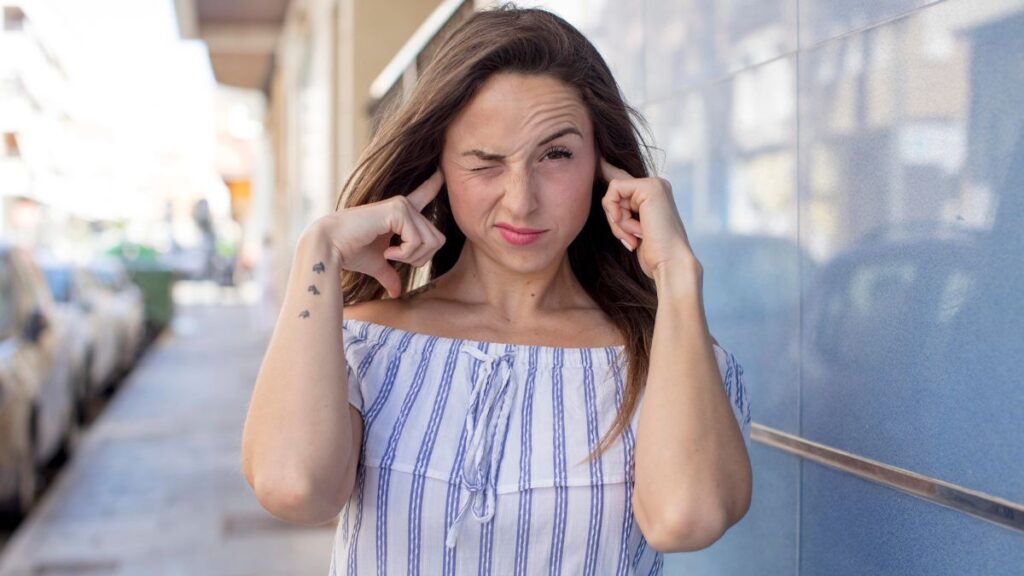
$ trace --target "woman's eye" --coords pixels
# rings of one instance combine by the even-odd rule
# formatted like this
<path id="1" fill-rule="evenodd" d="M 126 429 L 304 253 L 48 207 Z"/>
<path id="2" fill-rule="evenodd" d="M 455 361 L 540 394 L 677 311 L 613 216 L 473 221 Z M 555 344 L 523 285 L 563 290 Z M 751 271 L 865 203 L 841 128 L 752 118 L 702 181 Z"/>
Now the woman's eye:
<path id="1" fill-rule="evenodd" d="M 572 158 L 572 153 L 570 150 L 563 148 L 554 148 L 545 153 L 545 158 L 552 159 Z"/>
<path id="2" fill-rule="evenodd" d="M 476 172 L 486 170 L 491 168 L 494 166 L 486 166 L 482 167 L 472 168 L 471 171 Z"/>

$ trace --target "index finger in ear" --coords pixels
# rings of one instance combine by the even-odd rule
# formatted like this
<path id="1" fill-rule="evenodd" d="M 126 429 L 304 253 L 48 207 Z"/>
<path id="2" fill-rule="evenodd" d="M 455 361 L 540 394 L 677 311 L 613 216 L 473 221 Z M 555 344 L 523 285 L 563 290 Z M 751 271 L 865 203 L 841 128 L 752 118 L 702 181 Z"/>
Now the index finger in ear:
<path id="1" fill-rule="evenodd" d="M 602 156 L 600 160 L 601 166 L 601 173 L 604 179 L 609 182 L 614 179 L 632 179 L 633 177 L 626 171 L 611 164 Z"/>
<path id="2" fill-rule="evenodd" d="M 407 199 L 410 201 L 417 211 L 422 211 L 428 203 L 436 197 L 444 182 L 444 176 L 439 167 L 434 173 L 418 187 L 407 195 Z"/>

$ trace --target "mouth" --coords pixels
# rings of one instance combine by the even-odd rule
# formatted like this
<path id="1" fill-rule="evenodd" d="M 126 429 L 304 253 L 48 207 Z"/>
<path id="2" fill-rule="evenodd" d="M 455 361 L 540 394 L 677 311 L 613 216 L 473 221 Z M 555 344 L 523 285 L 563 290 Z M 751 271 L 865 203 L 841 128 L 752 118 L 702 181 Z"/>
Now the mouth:
<path id="1" fill-rule="evenodd" d="M 508 243 L 518 246 L 526 245 L 532 243 L 540 238 L 546 230 L 522 228 L 518 228 L 505 224 L 500 224 L 496 225 L 502 236 Z"/>
<path id="2" fill-rule="evenodd" d="M 542 229 L 522 228 L 518 228 L 504 223 L 495 224 L 497 227 L 521 234 L 533 234 L 538 233 L 546 231 Z"/>

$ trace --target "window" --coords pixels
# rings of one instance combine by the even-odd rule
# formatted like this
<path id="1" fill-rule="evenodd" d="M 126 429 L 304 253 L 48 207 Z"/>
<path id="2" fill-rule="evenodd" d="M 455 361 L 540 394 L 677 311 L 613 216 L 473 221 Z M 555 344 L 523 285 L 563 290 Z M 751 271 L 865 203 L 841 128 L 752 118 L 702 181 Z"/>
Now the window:
<path id="1" fill-rule="evenodd" d="M 4 133 L 3 142 L 3 155 L 9 157 L 20 157 L 20 147 L 19 149 L 17 134 L 13 133 Z"/>
<path id="2" fill-rule="evenodd" d="M 4 14 L 3 27 L 5 31 L 18 31 L 24 29 L 25 17 L 24 12 L 18 7 L 4 7 Z"/>

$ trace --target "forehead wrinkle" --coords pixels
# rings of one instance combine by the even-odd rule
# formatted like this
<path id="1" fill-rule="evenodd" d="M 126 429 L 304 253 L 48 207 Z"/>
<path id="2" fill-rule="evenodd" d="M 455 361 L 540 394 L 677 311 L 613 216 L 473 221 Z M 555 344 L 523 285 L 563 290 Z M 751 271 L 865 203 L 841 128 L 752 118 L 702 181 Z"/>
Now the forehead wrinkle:
<path id="1" fill-rule="evenodd" d="M 496 158 L 483 158 L 486 159 L 497 160 L 499 156 L 510 157 L 547 137 L 552 135 L 563 128 L 574 127 L 585 137 L 587 133 L 585 124 L 578 122 L 578 116 L 573 110 L 573 102 L 549 107 L 539 108 L 532 110 L 523 123 L 523 131 L 536 133 L 525 137 L 524 141 L 515 146 L 507 153 L 491 150 L 477 146 L 462 153 L 462 155 L 492 156 Z M 480 151 L 484 154 L 473 154 Z"/>
<path id="2" fill-rule="evenodd" d="M 577 102 L 571 100 L 563 102 L 558 102 L 533 106 L 527 116 L 524 125 L 538 124 L 544 122 L 549 119 L 555 120 L 564 117 L 568 119 L 575 119 L 582 106 Z"/>

